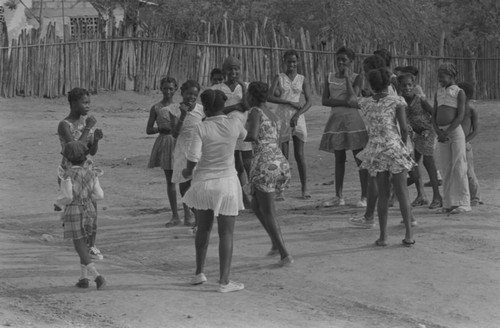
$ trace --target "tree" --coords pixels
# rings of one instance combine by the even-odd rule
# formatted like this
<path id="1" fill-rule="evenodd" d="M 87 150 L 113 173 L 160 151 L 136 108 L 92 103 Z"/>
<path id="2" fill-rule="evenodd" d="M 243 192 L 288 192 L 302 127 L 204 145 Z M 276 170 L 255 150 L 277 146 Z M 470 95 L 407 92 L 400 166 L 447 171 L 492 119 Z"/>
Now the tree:
<path id="1" fill-rule="evenodd" d="M 485 41 L 500 40 L 500 5 L 498 0 L 436 0 L 436 5 L 440 11 L 443 24 L 442 28 L 450 36 L 446 39 L 451 46 L 460 47 L 466 50 L 467 54 L 470 58 L 470 69 L 467 79 L 477 90 L 477 84 L 476 69 L 477 61 L 482 45 Z"/>

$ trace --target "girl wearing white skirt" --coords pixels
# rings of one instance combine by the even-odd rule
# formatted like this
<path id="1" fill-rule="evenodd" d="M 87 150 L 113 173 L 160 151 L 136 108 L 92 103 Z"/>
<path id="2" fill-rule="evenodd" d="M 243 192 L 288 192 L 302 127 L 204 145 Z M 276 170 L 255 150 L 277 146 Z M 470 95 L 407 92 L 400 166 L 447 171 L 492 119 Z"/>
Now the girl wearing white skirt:
<path id="1" fill-rule="evenodd" d="M 241 189 L 234 163 L 234 151 L 238 140 L 243 140 L 247 133 L 239 119 L 235 118 L 228 118 L 223 112 L 225 102 L 227 98 L 221 90 L 206 90 L 201 95 L 201 99 L 207 118 L 193 129 L 190 146 L 186 154 L 187 166 L 183 171 L 184 178 L 192 177 L 191 187 L 183 197 L 183 202 L 191 208 L 196 208 L 198 224 L 195 240 L 196 256 L 196 272 L 190 283 L 194 285 L 205 283 L 207 279 L 203 271 L 214 217 L 217 217 L 219 240 L 220 282 L 219 292 L 226 292 L 238 291 L 244 288 L 243 284 L 231 281 L 229 279 L 233 247 L 233 235 L 235 220 L 239 210 L 244 209 Z"/>

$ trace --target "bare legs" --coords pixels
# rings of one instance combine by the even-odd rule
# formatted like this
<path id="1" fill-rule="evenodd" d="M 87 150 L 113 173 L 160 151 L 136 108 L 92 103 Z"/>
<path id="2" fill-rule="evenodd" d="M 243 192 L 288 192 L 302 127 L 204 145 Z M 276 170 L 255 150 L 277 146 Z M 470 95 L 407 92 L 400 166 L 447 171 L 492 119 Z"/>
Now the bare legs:
<path id="1" fill-rule="evenodd" d="M 343 198 L 343 187 L 345 172 L 346 150 L 334 150 L 335 160 L 335 187 L 336 197 Z M 367 170 L 359 170 L 359 174 L 361 189 L 361 198 L 367 198 L 368 182 L 369 175 Z M 353 150 L 353 154 L 357 167 L 362 163 L 356 156 L 362 149 Z"/>
<path id="2" fill-rule="evenodd" d="M 442 203 L 442 198 L 440 194 L 437 170 L 433 156 L 428 156 L 424 155 L 423 158 L 423 163 L 428 173 L 430 179 L 433 192 L 432 204 L 437 204 L 434 206 L 438 207 L 441 207 Z"/>
<path id="3" fill-rule="evenodd" d="M 252 202 L 254 212 L 268 234 L 271 240 L 273 250 L 278 250 L 282 260 L 290 256 L 289 253 L 285 247 L 279 224 L 276 219 L 275 205 L 274 200 L 274 193 L 268 193 L 257 190 L 256 189 Z"/>
<path id="4" fill-rule="evenodd" d="M 184 215 L 184 225 L 187 226 L 192 226 L 193 224 L 191 215 L 191 211 L 187 205 L 183 203 Z M 191 183 L 191 180 L 190 180 L 183 183 L 179 183 L 179 190 L 182 197 L 184 196 L 187 191 L 190 187 Z M 195 214 L 195 219 L 194 225 L 196 225 L 196 215 L 193 209 L 193 213 Z"/>
<path id="5" fill-rule="evenodd" d="M 427 205 L 428 203 L 427 199 L 425 194 L 424 187 L 418 164 L 420 160 L 421 156 L 416 150 L 415 152 L 415 161 L 417 164 L 417 166 L 413 167 L 411 171 L 408 172 L 409 176 L 409 181 L 415 183 L 415 184 L 417 191 L 417 195 L 416 199 L 412 202 L 411 206 L 416 206 Z"/>
<path id="6" fill-rule="evenodd" d="M 243 151 L 235 150 L 234 154 L 235 158 L 235 165 L 240 183 L 241 186 L 244 186 L 248 181 L 248 175 L 250 171 L 252 158 L 253 156 L 252 151 Z M 245 208 L 251 208 L 251 202 L 249 197 L 243 190 L 242 194 L 243 196 L 243 200 Z"/>
<path id="7" fill-rule="evenodd" d="M 297 167 L 301 184 L 302 197 L 305 199 L 308 199 L 312 196 L 308 193 L 307 180 L 307 169 L 304 152 L 304 147 L 305 143 L 301 139 L 296 136 L 292 136 L 294 152 L 294 157 L 297 164 Z M 288 161 L 289 157 L 289 141 L 281 143 L 281 149 L 283 154 Z"/>
<path id="8" fill-rule="evenodd" d="M 236 216 L 229 216 L 219 215 L 217 219 L 218 223 L 219 245 L 220 280 L 220 284 L 225 285 L 229 283 L 229 279 L 231 264 L 233 249 L 233 235 Z M 198 229 L 196 233 L 195 243 L 196 253 L 196 274 L 202 273 L 203 271 L 212 228 L 214 219 L 214 214 L 212 210 L 197 210 L 198 225 Z"/>
<path id="9" fill-rule="evenodd" d="M 176 187 L 174 183 L 172 183 L 172 180 L 173 170 L 164 170 L 167 184 L 167 194 L 172 212 L 172 216 L 171 221 L 167 222 L 166 226 L 169 227 L 177 225 L 180 223 L 177 206 L 177 200 Z"/>
<path id="10" fill-rule="evenodd" d="M 379 246 L 383 246 L 387 245 L 387 221 L 388 205 L 390 194 L 390 173 L 386 171 L 377 174 L 376 178 L 378 189 L 378 213 L 380 229 L 380 236 L 376 243 Z M 391 175 L 394 187 L 394 191 L 399 199 L 400 209 L 405 227 L 406 230 L 404 242 L 409 244 L 413 243 L 413 237 L 411 229 L 411 206 L 409 203 L 409 198 L 406 179 L 407 172 L 405 169 L 403 172 Z"/>

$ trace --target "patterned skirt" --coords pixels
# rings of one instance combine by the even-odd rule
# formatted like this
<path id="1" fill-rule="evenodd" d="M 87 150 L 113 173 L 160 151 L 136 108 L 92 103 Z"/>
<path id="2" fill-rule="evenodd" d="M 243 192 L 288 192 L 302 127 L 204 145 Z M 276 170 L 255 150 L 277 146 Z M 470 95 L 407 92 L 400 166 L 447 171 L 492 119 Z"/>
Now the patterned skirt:
<path id="1" fill-rule="evenodd" d="M 274 147 L 277 149 L 268 149 L 268 151 L 260 151 L 256 153 L 252 161 L 249 178 L 252 189 L 252 193 L 254 193 L 256 189 L 267 193 L 279 191 L 283 191 L 287 186 L 291 177 L 289 162 L 286 159 L 282 154 L 278 147 Z"/>
<path id="2" fill-rule="evenodd" d="M 424 156 L 433 156 L 437 141 L 437 136 L 436 132 L 432 129 L 433 130 L 424 130 L 429 131 L 424 134 L 419 134 L 415 132 L 413 133 L 412 140 L 413 141 L 415 150 Z"/>
<path id="3" fill-rule="evenodd" d="M 70 239 L 77 240 L 83 238 L 89 238 L 97 229 L 97 212 L 94 204 L 90 200 L 79 204 L 70 204 L 66 206 L 62 215 L 64 231 L 64 239 Z"/>
<path id="4" fill-rule="evenodd" d="M 237 175 L 220 178 L 198 181 L 192 180 L 191 186 L 182 199 L 182 202 L 191 208 L 194 208 L 200 210 L 213 210 L 215 217 L 219 215 L 232 216 L 237 216 L 240 210 L 244 209 L 241 186 Z"/>
<path id="5" fill-rule="evenodd" d="M 160 167 L 164 170 L 173 170 L 174 152 L 175 146 L 175 139 L 172 135 L 168 134 L 160 134 L 157 138 L 155 142 L 153 147 L 148 165 L 148 168 Z"/>
<path id="6" fill-rule="evenodd" d="M 383 172 L 387 171 L 394 174 L 399 174 L 405 170 L 410 171 L 416 164 L 411 156 L 411 154 L 407 147 L 401 142 L 394 147 L 389 146 L 386 144 L 377 144 L 369 142 L 363 150 L 355 156 L 362 161 L 360 168 L 368 170 L 371 176 L 376 176 L 378 172 Z"/>

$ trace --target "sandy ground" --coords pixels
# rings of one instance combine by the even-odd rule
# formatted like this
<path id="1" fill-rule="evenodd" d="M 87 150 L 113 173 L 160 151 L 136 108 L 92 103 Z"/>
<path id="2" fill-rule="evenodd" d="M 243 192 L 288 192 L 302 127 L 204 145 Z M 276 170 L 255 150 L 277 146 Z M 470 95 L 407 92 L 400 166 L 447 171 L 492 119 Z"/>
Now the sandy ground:
<path id="1" fill-rule="evenodd" d="M 345 190 L 347 205 L 339 208 L 321 208 L 321 202 L 333 196 L 333 185 L 323 185 L 333 178 L 333 155 L 318 151 L 319 140 L 329 109 L 317 105 L 307 115 L 310 139 L 306 150 L 312 199 L 308 201 L 299 199 L 300 185 L 295 173 L 285 202 L 277 204 L 285 242 L 297 261 L 291 268 L 279 268 L 275 260 L 264 256 L 270 247 L 270 241 L 254 216 L 247 212 L 240 215 L 236 226 L 232 278 L 246 284 L 245 291 L 229 294 L 217 294 L 218 265 L 217 236 L 214 230 L 206 267 L 209 283 L 194 287 L 187 284 L 194 269 L 194 239 L 185 227 L 164 228 L 164 223 L 170 218 L 163 172 L 158 169 L 145 169 L 154 138 L 144 133 L 150 106 L 160 98 L 159 94 L 141 95 L 130 92 L 104 93 L 92 97 L 92 110 L 105 134 L 96 160 L 105 173 L 101 180 L 106 197 L 99 205 L 99 223 L 98 244 L 106 259 L 98 263 L 98 268 L 107 278 L 109 285 L 106 290 L 96 291 L 94 285 L 83 291 L 73 286 L 79 276 L 79 261 L 70 241 L 63 241 L 59 217 L 51 208 L 57 192 L 56 173 L 60 149 L 56 132 L 57 123 L 68 114 L 66 99 L 0 99 L 0 170 L 0 326 L 21 327 L 420 327 L 500 327 L 500 238 L 499 204 L 500 178 L 498 171 L 500 159 L 498 127 L 500 123 L 499 103 L 478 103 L 481 131 L 474 143 L 475 163 L 485 204 L 475 208 L 471 214 L 456 216 L 439 215 L 423 207 L 413 209 L 419 225 L 415 230 L 416 247 L 407 249 L 400 245 L 404 232 L 397 207 L 390 210 L 389 246 L 384 248 L 373 247 L 379 231 L 351 228 L 346 221 L 350 216 L 361 211 L 354 206 L 359 197 L 359 184 L 352 155 L 348 157 Z"/>

